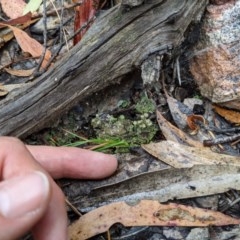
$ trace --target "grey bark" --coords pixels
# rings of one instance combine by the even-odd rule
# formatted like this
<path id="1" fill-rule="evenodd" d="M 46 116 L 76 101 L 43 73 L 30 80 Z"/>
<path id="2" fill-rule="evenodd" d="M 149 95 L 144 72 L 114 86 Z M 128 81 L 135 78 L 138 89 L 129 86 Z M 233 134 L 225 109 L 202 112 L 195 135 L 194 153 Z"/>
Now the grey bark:
<path id="1" fill-rule="evenodd" d="M 70 108 L 77 102 L 104 88 L 109 85 L 116 83 L 124 76 L 136 68 L 139 68 L 144 59 L 156 52 L 163 54 L 180 45 L 184 39 L 184 34 L 192 21 L 195 20 L 197 15 L 201 15 L 207 3 L 207 0 L 187 0 L 183 1 L 175 0 L 146 0 L 144 4 L 131 9 L 127 9 L 122 6 L 117 6 L 98 18 L 85 36 L 81 43 L 76 46 L 48 71 L 40 77 L 36 79 L 25 87 L 10 93 L 8 97 L 0 102 L 0 134 L 22 137 L 42 128 L 48 123 Z"/>

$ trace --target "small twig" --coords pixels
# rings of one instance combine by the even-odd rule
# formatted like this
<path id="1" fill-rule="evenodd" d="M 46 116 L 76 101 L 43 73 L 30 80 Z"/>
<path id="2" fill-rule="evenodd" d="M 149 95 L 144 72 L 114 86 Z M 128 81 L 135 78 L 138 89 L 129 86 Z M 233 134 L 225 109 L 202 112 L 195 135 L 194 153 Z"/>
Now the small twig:
<path id="1" fill-rule="evenodd" d="M 74 206 L 73 205 L 66 197 L 65 200 L 66 203 L 73 211 L 74 212 L 79 216 L 81 217 L 82 215 L 80 211 Z"/>
<path id="2" fill-rule="evenodd" d="M 46 0 L 44 0 L 43 3 L 43 27 L 44 25 L 43 31 L 44 45 L 44 49 L 40 58 L 39 61 L 38 65 L 34 71 L 33 75 L 37 74 L 39 71 L 39 70 L 41 67 L 45 57 L 47 48 L 47 24 L 46 7 Z"/>
<path id="3" fill-rule="evenodd" d="M 209 135 L 214 139 L 212 140 L 216 140 L 216 138 L 213 132 L 209 130 L 207 131 Z M 223 147 L 220 143 L 215 145 L 218 145 L 219 148 L 223 150 L 224 150 L 224 147 Z"/>
<path id="4" fill-rule="evenodd" d="M 110 232 L 111 231 L 107 230 L 107 239 L 110 240 L 111 240 L 111 237 Z"/>
<path id="5" fill-rule="evenodd" d="M 121 240 L 125 239 L 129 238 L 127 239 L 132 239 L 138 234 L 144 231 L 150 227 L 148 226 L 143 226 L 145 227 L 140 227 L 133 231 L 131 231 L 131 232 L 120 237 L 112 237 L 112 240 Z"/>
<path id="6" fill-rule="evenodd" d="M 60 23 L 60 42 L 62 45 L 63 41 L 63 36 L 64 36 L 68 52 L 69 52 L 69 46 L 67 40 L 66 31 L 64 27 L 62 26 L 64 26 L 63 19 L 63 15 L 64 11 L 63 6 L 64 3 L 63 0 L 61 0 L 61 5 L 62 3 L 61 8 L 62 6 L 61 10 Z"/>
<path id="7" fill-rule="evenodd" d="M 6 19 L 1 16 L 0 15 L 0 19 L 4 21 L 5 22 L 9 21 L 7 20 L 9 19 Z"/>
<path id="8" fill-rule="evenodd" d="M 221 129 L 213 127 L 208 127 L 210 128 L 205 128 L 208 130 L 219 133 L 235 133 L 240 131 L 240 127 L 227 128 L 223 128 Z"/>
<path id="9" fill-rule="evenodd" d="M 163 71 L 161 74 L 161 79 L 164 95 L 165 93 L 166 98 L 169 98 L 169 95 L 166 89 L 165 77 L 165 73 Z"/>
<path id="10" fill-rule="evenodd" d="M 47 11 L 46 14 L 48 16 L 56 15 L 59 10 L 60 12 L 63 7 L 61 6 L 60 8 L 56 8 L 53 10 Z M 64 9 L 69 9 L 82 5 L 83 1 L 70 5 L 64 6 Z M 33 15 L 32 18 L 33 19 L 39 18 L 43 16 L 43 14 L 41 13 L 40 13 Z"/>
<path id="11" fill-rule="evenodd" d="M 232 148 L 234 146 L 240 142 L 240 138 L 238 139 L 237 140 L 232 142 L 231 144 Z"/>
<path id="12" fill-rule="evenodd" d="M 57 57 L 58 54 L 61 50 L 64 45 L 64 43 L 61 43 L 57 49 L 54 53 L 49 61 L 46 67 L 47 70 L 53 60 Z M 92 18 L 77 31 L 71 36 L 66 40 L 69 41 L 76 35 L 80 32 L 84 30 L 90 23 L 94 21 L 95 17 Z"/>
<path id="13" fill-rule="evenodd" d="M 61 1 L 62 5 L 61 3 L 61 18 L 56 7 L 52 0 L 50 0 L 51 3 L 53 7 L 60 22 L 60 32 L 63 32 L 65 40 L 65 41 L 67 48 L 68 52 L 69 50 L 69 48 L 67 39 L 64 28 L 63 27 L 62 22 L 63 6 L 63 1 Z"/>
<path id="14" fill-rule="evenodd" d="M 103 143 L 89 147 L 88 149 L 90 150 L 94 150 L 105 146 L 109 143 L 105 142 Z"/>
<path id="15" fill-rule="evenodd" d="M 32 78 L 28 80 L 31 81 L 35 78 L 39 76 L 45 71 L 47 70 L 53 61 L 58 55 L 64 45 L 64 43 L 65 42 L 61 41 L 58 47 L 52 55 L 45 67 L 42 71 L 35 71 Z M 82 31 L 86 28 L 87 28 L 89 24 L 90 24 L 94 21 L 96 17 L 94 16 L 72 35 L 66 40 L 67 42 L 74 38 L 75 36 L 76 35 Z"/>
<path id="16" fill-rule="evenodd" d="M 232 189 L 231 194 L 233 194 L 235 199 L 233 202 L 230 198 L 229 200 L 229 197 L 226 199 L 228 203 L 227 203 L 225 207 L 224 206 L 222 210 L 221 208 L 221 212 L 225 212 L 230 208 L 234 206 L 236 204 L 240 202 L 240 198 L 238 192 L 234 190 L 233 191 Z"/>
<path id="17" fill-rule="evenodd" d="M 179 85 L 180 87 L 182 82 L 181 79 L 180 68 L 179 57 L 176 58 L 176 64 L 177 74 Z"/>
<path id="18" fill-rule="evenodd" d="M 236 140 L 240 138 L 240 133 L 236 134 L 232 136 L 228 136 L 220 137 L 216 139 L 208 140 L 204 140 L 203 142 L 204 146 L 211 146 L 223 143 L 231 142 Z"/>
<path id="19" fill-rule="evenodd" d="M 73 35 L 68 38 L 68 41 L 75 37 L 75 36 L 86 28 L 87 28 L 89 24 L 90 24 L 94 21 L 96 17 L 94 15 L 91 19 L 90 18 L 88 22 L 87 22 L 80 28 L 75 32 L 74 33 Z"/>

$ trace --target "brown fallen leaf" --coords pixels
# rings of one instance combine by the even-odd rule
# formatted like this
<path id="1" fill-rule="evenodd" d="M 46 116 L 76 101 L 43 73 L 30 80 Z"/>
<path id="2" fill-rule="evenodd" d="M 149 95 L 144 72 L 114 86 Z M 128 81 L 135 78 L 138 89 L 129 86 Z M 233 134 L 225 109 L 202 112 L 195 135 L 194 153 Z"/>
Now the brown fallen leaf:
<path id="1" fill-rule="evenodd" d="M 192 138 L 186 133 L 176 127 L 166 120 L 159 111 L 156 111 L 157 118 L 158 124 L 163 134 L 167 140 L 171 140 L 172 141 L 181 143 L 185 143 L 191 146 L 200 147 L 201 147 L 204 145 L 200 142 L 196 141 Z"/>
<path id="2" fill-rule="evenodd" d="M 5 29 L 0 31 L 0 40 L 1 38 L 0 45 L 0 49 L 6 43 L 12 39 L 13 39 L 14 35 L 12 31 L 10 30 L 5 30 Z M 39 20 L 38 17 L 37 19 L 29 20 L 29 22 L 26 18 L 24 23 L 18 26 L 19 29 L 24 29 L 31 25 L 32 24 Z M 8 25 L 17 24 L 17 22 L 18 22 L 16 18 L 15 20 L 14 18 L 13 23 L 12 21 L 6 22 L 0 22 L 0 29 L 2 28 L 6 28 Z M 24 19 L 21 19 L 22 22 Z M 28 18 L 27 15 L 26 17 Z"/>
<path id="3" fill-rule="evenodd" d="M 34 39 L 32 38 L 26 33 L 22 30 L 16 27 L 10 25 L 4 24 L 1 23 L 0 25 L 6 26 L 10 28 L 13 32 L 16 39 L 19 45 L 24 52 L 28 52 L 29 53 L 34 57 L 40 57 L 44 51 L 44 47 L 38 42 Z M 42 65 L 43 69 L 47 64 L 48 62 L 51 57 L 51 52 L 48 50 L 46 50 L 46 51 Z"/>
<path id="4" fill-rule="evenodd" d="M 10 92 L 17 89 L 27 87 L 27 85 L 31 84 L 29 83 L 21 83 L 19 84 L 8 84 L 4 85 L 4 88 L 9 92 Z"/>
<path id="5" fill-rule="evenodd" d="M 0 97 L 6 96 L 8 93 L 7 89 L 1 84 L 0 85 Z"/>
<path id="6" fill-rule="evenodd" d="M 4 24 L 13 25 L 22 24 L 26 24 L 26 23 L 31 21 L 32 15 L 32 13 L 28 13 L 24 15 L 17 18 L 12 19 L 7 21 L 4 21 L 0 22 L 1 25 L 1 23 Z M 0 29 L 6 27 L 4 26 L 0 26 Z"/>
<path id="7" fill-rule="evenodd" d="M 240 166 L 240 157 L 231 156 L 223 154 L 215 153 L 210 149 L 206 147 L 191 147 L 171 141 L 161 141 L 161 142 L 142 145 L 142 148 L 155 157 L 164 162 L 176 168 L 187 168 L 192 167 L 195 165 L 213 165 L 220 164 L 225 165 Z"/>
<path id="8" fill-rule="evenodd" d="M 42 45 L 34 39 L 29 36 L 28 34 L 21 30 L 15 27 L 11 26 L 8 27 L 13 31 L 13 32 L 19 45 L 24 52 L 28 52 L 29 53 L 34 57 L 40 57 L 44 51 L 44 49 Z M 42 64 L 43 69 L 47 64 L 48 62 L 51 57 L 51 52 L 48 50 L 47 49 Z"/>
<path id="9" fill-rule="evenodd" d="M 228 121 L 232 123 L 239 124 L 240 124 L 240 112 L 238 112 L 234 110 L 227 109 L 216 105 L 213 105 L 213 108 L 216 113 L 217 111 L 217 113 Z"/>
<path id="10" fill-rule="evenodd" d="M 236 224 L 240 224 L 240 220 L 223 214 L 219 212 L 203 209 L 190 207 L 173 203 L 167 204 L 162 204 L 157 201 L 147 200 L 143 200 L 136 205 L 130 206 L 124 202 L 119 202 L 110 204 L 96 209 L 84 215 L 77 221 L 72 224 L 69 228 L 69 235 L 71 240 L 80 240 L 87 239 L 98 234 L 105 232 L 115 223 L 122 223 L 125 227 L 136 226 L 187 226 L 191 227 L 196 226 L 208 226 L 212 225 L 219 226 Z"/>
<path id="11" fill-rule="evenodd" d="M 21 70 L 19 70 L 8 68 L 3 69 L 8 73 L 12 75 L 22 77 L 26 77 L 31 76 L 35 69 Z"/>

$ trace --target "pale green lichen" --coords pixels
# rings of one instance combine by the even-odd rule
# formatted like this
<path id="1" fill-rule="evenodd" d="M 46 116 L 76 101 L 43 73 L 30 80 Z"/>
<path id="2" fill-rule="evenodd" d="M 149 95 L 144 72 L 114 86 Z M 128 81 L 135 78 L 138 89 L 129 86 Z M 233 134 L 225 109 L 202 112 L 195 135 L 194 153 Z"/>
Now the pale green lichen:
<path id="1" fill-rule="evenodd" d="M 144 95 L 136 105 L 135 107 L 137 112 L 142 114 L 147 113 L 153 113 L 156 109 L 155 102 L 154 104 L 153 100 L 149 99 L 148 97 Z"/>
<path id="2" fill-rule="evenodd" d="M 154 102 L 145 95 L 143 95 L 140 99 L 135 106 L 135 113 L 136 115 L 134 120 L 127 118 L 123 115 L 116 117 L 108 114 L 96 115 L 96 117 L 92 119 L 91 124 L 95 131 L 98 138 L 107 139 L 120 139 L 125 141 L 129 143 L 129 145 L 134 146 L 148 143 L 152 140 L 156 133 L 158 129 L 157 125 L 150 120 L 150 114 L 155 112 L 156 107 Z M 119 107 L 123 108 L 130 105 L 130 102 L 124 100 L 119 102 Z"/>
<path id="3" fill-rule="evenodd" d="M 124 140 L 133 146 L 143 144 L 150 142 L 156 133 L 158 129 L 156 125 L 149 118 L 149 114 L 144 114 L 140 115 L 139 119 L 133 121 L 129 119 L 126 119 L 122 114 L 118 117 L 114 117 L 110 115 L 102 116 L 97 115 L 92 121 L 91 123 L 96 132 L 97 137 L 104 139 L 113 139 L 115 138 Z"/>

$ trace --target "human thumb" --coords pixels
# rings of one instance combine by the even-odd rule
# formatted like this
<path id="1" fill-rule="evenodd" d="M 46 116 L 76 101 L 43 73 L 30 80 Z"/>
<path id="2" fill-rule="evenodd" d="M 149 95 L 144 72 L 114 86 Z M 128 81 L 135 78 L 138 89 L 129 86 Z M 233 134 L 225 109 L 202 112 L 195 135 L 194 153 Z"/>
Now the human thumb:
<path id="1" fill-rule="evenodd" d="M 48 203 L 50 192 L 50 186 L 49 181 L 46 175 L 38 170 L 33 172 L 6 180 L 0 183 L 0 239 L 8 240 L 12 240 L 20 237 L 31 229 L 39 220 L 44 213 L 46 209 Z"/>

